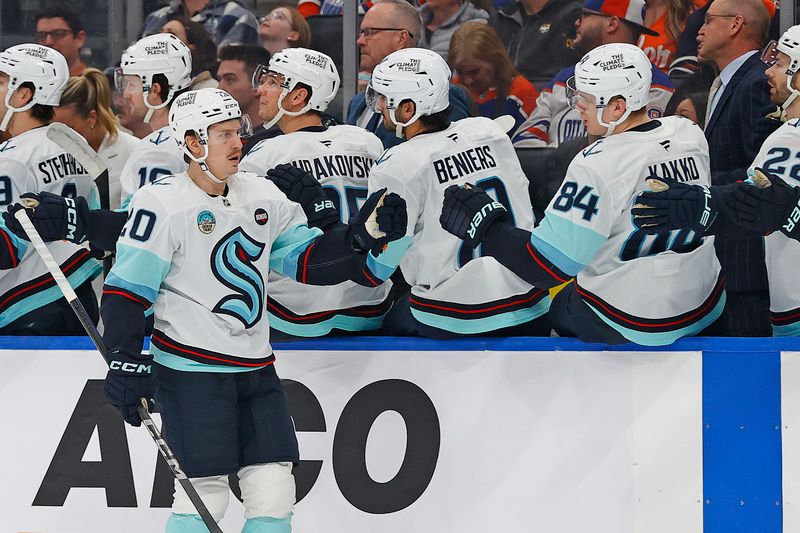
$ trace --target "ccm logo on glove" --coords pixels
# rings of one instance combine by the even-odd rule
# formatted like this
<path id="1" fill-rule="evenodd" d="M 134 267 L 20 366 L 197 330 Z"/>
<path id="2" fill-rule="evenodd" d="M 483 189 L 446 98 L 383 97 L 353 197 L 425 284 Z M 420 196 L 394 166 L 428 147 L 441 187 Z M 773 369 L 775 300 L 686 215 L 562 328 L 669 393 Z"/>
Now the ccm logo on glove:
<path id="1" fill-rule="evenodd" d="M 151 373 L 151 365 L 139 364 L 138 363 L 114 361 L 109 362 L 109 368 L 112 370 L 117 370 L 125 372 L 141 374 L 146 373 L 148 374 Z"/>
<path id="2" fill-rule="evenodd" d="M 77 229 L 77 214 L 76 205 L 74 199 L 70 198 L 64 198 L 65 203 L 67 207 L 66 213 L 67 227 L 67 233 L 66 238 L 69 240 L 74 240 Z"/>

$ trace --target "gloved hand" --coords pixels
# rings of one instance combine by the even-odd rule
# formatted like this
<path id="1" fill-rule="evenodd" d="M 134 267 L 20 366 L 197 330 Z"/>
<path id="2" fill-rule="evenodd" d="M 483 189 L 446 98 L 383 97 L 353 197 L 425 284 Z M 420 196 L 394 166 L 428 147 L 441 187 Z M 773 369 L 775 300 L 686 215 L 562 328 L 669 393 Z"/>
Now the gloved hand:
<path id="1" fill-rule="evenodd" d="M 106 355 L 109 367 L 104 386 L 105 397 L 108 402 L 119 410 L 124 420 L 134 426 L 139 426 L 142 422 L 138 411 L 139 399 L 145 397 L 152 406 L 152 399 L 155 388 L 152 376 L 152 361 L 150 357 L 139 354 L 129 354 L 115 348 Z"/>
<path id="2" fill-rule="evenodd" d="M 333 202 L 328 198 L 319 182 L 308 172 L 290 164 L 281 164 L 267 171 L 267 177 L 292 201 L 300 204 L 308 220 L 309 227 L 318 227 L 323 229 L 332 224 L 340 221 L 340 215 Z"/>
<path id="3" fill-rule="evenodd" d="M 762 142 L 785 122 L 786 116 L 778 106 L 771 104 L 761 109 L 758 115 L 759 117 L 754 124 L 753 128 L 756 138 Z"/>
<path id="4" fill-rule="evenodd" d="M 465 186 L 451 185 L 445 191 L 440 223 L 446 231 L 462 239 L 473 248 L 477 247 L 482 241 L 488 228 L 496 222 L 508 220 L 508 213 L 504 206 L 480 188 L 467 183 Z"/>
<path id="5" fill-rule="evenodd" d="M 47 192 L 22 194 L 20 198 L 36 202 L 35 207 L 26 207 L 20 203 L 11 204 L 2 215 L 6 225 L 11 231 L 21 238 L 29 240 L 22 227 L 16 218 L 15 213 L 20 210 L 25 209 L 34 226 L 45 242 L 66 240 L 79 244 L 86 240 L 88 227 L 89 209 L 86 199 L 82 197 L 68 198 Z"/>
<path id="6" fill-rule="evenodd" d="M 754 177 L 747 181 L 735 184 L 731 201 L 731 215 L 736 223 L 762 233 L 766 233 L 779 230 L 791 238 L 800 240 L 800 188 L 791 186 L 778 176 L 766 172 L 760 168 L 756 168 Z"/>
<path id="7" fill-rule="evenodd" d="M 665 232 L 678 229 L 690 229 L 701 235 L 705 235 L 718 216 L 719 210 L 719 201 L 708 186 L 693 185 L 654 176 L 645 180 L 651 191 L 641 192 L 632 211 L 635 226 L 651 234 Z"/>
<path id="8" fill-rule="evenodd" d="M 386 194 L 387 188 L 382 188 L 369 196 L 357 214 L 351 217 L 348 223 L 350 227 L 350 241 L 356 251 L 364 251 L 371 250 L 376 254 L 380 253 L 389 242 L 402 238 L 406 233 L 408 218 L 405 200 L 395 193 Z"/>

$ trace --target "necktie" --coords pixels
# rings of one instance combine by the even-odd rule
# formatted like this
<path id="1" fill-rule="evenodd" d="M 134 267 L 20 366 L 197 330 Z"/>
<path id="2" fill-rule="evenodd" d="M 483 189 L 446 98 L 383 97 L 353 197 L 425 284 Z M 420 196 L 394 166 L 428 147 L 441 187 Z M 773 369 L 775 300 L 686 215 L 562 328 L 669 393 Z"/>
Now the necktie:
<path id="1" fill-rule="evenodd" d="M 716 98 L 722 83 L 720 76 L 717 76 L 713 81 L 712 85 L 710 89 L 709 94 L 706 111 L 705 121 L 706 127 L 710 122 L 711 116 L 715 108 L 716 104 Z"/>

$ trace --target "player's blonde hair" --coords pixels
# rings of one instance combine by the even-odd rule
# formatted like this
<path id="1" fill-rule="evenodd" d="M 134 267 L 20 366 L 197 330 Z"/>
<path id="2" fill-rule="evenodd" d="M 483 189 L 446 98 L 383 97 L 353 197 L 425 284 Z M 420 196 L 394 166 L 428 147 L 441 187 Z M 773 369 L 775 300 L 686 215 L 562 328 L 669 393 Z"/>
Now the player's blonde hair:
<path id="1" fill-rule="evenodd" d="M 104 73 L 96 68 L 88 68 L 79 76 L 70 77 L 61 97 L 60 106 L 72 105 L 77 114 L 83 118 L 87 118 L 92 110 L 96 111 L 98 121 L 109 133 L 112 140 L 117 136 L 118 128 L 118 120 L 112 110 L 112 92 L 108 81 Z"/>

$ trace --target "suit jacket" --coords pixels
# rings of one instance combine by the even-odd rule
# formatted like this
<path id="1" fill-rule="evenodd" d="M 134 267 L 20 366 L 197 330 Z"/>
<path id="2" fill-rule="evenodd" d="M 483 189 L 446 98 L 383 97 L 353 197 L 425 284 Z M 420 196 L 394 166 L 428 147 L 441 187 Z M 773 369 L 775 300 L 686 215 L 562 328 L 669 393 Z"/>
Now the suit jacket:
<path id="1" fill-rule="evenodd" d="M 764 107 L 770 105 L 769 89 L 765 74 L 766 66 L 760 59 L 760 54 L 756 53 L 747 59 L 736 72 L 722 93 L 712 116 L 708 118 L 705 133 L 708 140 L 710 153 L 711 179 L 713 185 L 723 185 L 746 179 L 746 171 L 753 161 L 766 137 L 756 135 L 754 126 Z M 764 256 L 763 238 L 737 239 L 723 235 L 716 238 L 716 248 L 726 281 L 726 289 L 733 292 L 744 291 L 767 290 L 768 284 Z"/>
<path id="2" fill-rule="evenodd" d="M 450 85 L 449 100 L 451 109 L 450 120 L 453 121 L 472 116 L 472 102 L 471 98 L 464 89 L 451 83 Z M 388 131 L 384 128 L 383 121 L 377 113 L 368 124 L 366 129 L 376 134 L 381 140 L 385 150 L 404 141 L 404 139 L 398 139 L 393 131 Z M 355 125 L 358 118 L 364 111 L 366 107 L 365 93 L 362 92 L 355 95 L 348 104 L 347 124 Z"/>

